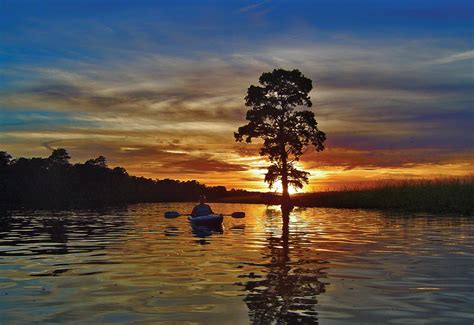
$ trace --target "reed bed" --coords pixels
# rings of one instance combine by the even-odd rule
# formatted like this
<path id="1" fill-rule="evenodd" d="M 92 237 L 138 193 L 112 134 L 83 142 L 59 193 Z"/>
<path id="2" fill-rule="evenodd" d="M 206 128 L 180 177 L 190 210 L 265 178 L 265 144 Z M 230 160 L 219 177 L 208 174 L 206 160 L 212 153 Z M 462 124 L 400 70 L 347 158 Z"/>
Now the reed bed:
<path id="1" fill-rule="evenodd" d="M 300 206 L 351 208 L 388 209 L 410 211 L 420 211 L 440 213 L 458 213 L 464 215 L 472 215 L 474 211 L 474 174 L 462 177 L 446 177 L 430 179 L 416 179 L 379 181 L 369 187 L 357 188 L 346 188 L 342 190 L 301 194 L 294 197 L 294 205 Z"/>

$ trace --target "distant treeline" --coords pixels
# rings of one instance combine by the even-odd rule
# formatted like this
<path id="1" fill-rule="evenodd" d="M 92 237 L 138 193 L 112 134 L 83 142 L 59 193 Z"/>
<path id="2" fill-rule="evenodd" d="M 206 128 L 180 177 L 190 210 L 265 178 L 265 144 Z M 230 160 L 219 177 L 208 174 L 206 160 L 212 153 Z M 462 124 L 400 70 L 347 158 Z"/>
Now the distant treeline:
<path id="1" fill-rule="evenodd" d="M 132 203 L 151 202 L 194 201 L 202 194 L 206 195 L 211 202 L 279 204 L 280 196 L 274 193 L 263 193 L 240 190 L 228 190 L 223 186 L 210 187 L 193 180 L 189 181 L 181 181 L 169 179 L 156 180 L 128 175 L 127 171 L 122 167 L 108 168 L 105 156 L 100 156 L 82 163 L 71 164 L 69 155 L 65 149 L 55 149 L 48 158 L 20 158 L 14 159 L 6 152 L 0 150 L 0 208 L 15 208 L 20 207 L 41 208 L 94 207 Z M 351 188 L 343 190 L 292 195 L 292 203 L 296 206 L 346 208 L 367 208 L 425 212 L 456 213 L 471 216 L 474 212 L 474 175 L 466 177 L 380 182 L 369 188 Z"/>
<path id="2" fill-rule="evenodd" d="M 238 196 L 243 197 L 256 194 L 242 190 L 228 190 L 223 186 L 208 187 L 196 181 L 181 181 L 168 179 L 160 180 L 154 180 L 142 177 L 130 176 L 125 169 L 121 167 L 109 168 L 105 157 L 101 156 L 82 163 L 71 164 L 69 155 L 65 149 L 55 149 L 48 158 L 20 158 L 14 159 L 6 152 L 0 150 L 0 206 L 7 207 L 14 207 L 51 208 L 99 206 L 146 202 L 189 201 L 195 201 L 202 194 L 207 195 L 208 199 L 216 201 L 223 199 L 228 196 Z"/>

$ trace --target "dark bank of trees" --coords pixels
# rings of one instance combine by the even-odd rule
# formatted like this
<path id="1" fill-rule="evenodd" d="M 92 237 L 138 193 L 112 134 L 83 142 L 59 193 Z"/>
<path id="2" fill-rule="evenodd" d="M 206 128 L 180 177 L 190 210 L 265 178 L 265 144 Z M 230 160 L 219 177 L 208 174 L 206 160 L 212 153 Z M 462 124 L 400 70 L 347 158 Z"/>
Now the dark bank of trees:
<path id="1" fill-rule="evenodd" d="M 200 194 L 206 194 L 210 200 L 217 200 L 237 191 L 226 191 L 224 186 L 208 187 L 196 181 L 180 181 L 168 179 L 158 180 L 132 176 L 122 167 L 109 168 L 105 157 L 101 156 L 82 163 L 71 164 L 69 155 L 65 149 L 55 149 L 48 158 L 20 158 L 14 159 L 6 152 L 0 150 L 0 207 L 37 207 L 52 208 L 98 206 L 145 202 L 188 201 L 195 201 Z M 243 196 L 246 191 L 238 191 Z"/>

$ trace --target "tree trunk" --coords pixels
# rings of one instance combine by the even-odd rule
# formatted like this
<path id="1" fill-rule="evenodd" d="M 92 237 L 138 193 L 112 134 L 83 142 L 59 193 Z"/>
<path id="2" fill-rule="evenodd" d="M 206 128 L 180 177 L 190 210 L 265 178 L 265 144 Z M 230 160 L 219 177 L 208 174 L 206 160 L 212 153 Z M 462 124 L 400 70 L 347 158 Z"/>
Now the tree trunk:
<path id="1" fill-rule="evenodd" d="M 287 166 L 287 162 L 286 151 L 285 153 L 282 157 L 282 171 L 281 175 L 282 179 L 282 204 L 287 205 L 289 204 L 290 200 L 288 189 L 288 181 Z"/>
<path id="2" fill-rule="evenodd" d="M 286 149 L 286 139 L 284 131 L 284 118 L 282 118 L 280 126 L 280 144 L 282 168 L 281 172 L 282 186 L 282 203 L 281 201 L 282 206 L 290 206 L 290 198 L 288 190 L 288 169 L 287 164 L 288 155 Z"/>

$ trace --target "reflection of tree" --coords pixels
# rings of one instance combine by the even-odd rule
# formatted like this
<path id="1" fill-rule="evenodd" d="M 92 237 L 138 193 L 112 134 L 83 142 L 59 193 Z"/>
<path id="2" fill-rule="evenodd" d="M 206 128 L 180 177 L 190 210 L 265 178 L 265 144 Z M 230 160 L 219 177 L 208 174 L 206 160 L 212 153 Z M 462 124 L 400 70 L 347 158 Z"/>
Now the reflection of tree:
<path id="1" fill-rule="evenodd" d="M 317 301 L 316 296 L 324 291 L 324 284 L 318 280 L 321 268 L 315 265 L 320 265 L 320 261 L 311 260 L 301 243 L 300 239 L 291 235 L 289 229 L 289 218 L 290 210 L 282 208 L 283 221 L 281 237 L 276 237 L 272 234 L 268 239 L 268 251 L 263 258 L 269 258 L 271 262 L 265 266 L 266 278 L 260 278 L 252 272 L 246 276 L 251 279 L 243 285 L 248 293 L 244 300 L 249 308 L 249 315 L 252 323 L 259 324 L 317 323 L 317 317 L 316 307 Z M 292 256 L 298 256 L 298 259 L 292 260 Z M 293 253 L 290 255 L 290 246 Z"/>

